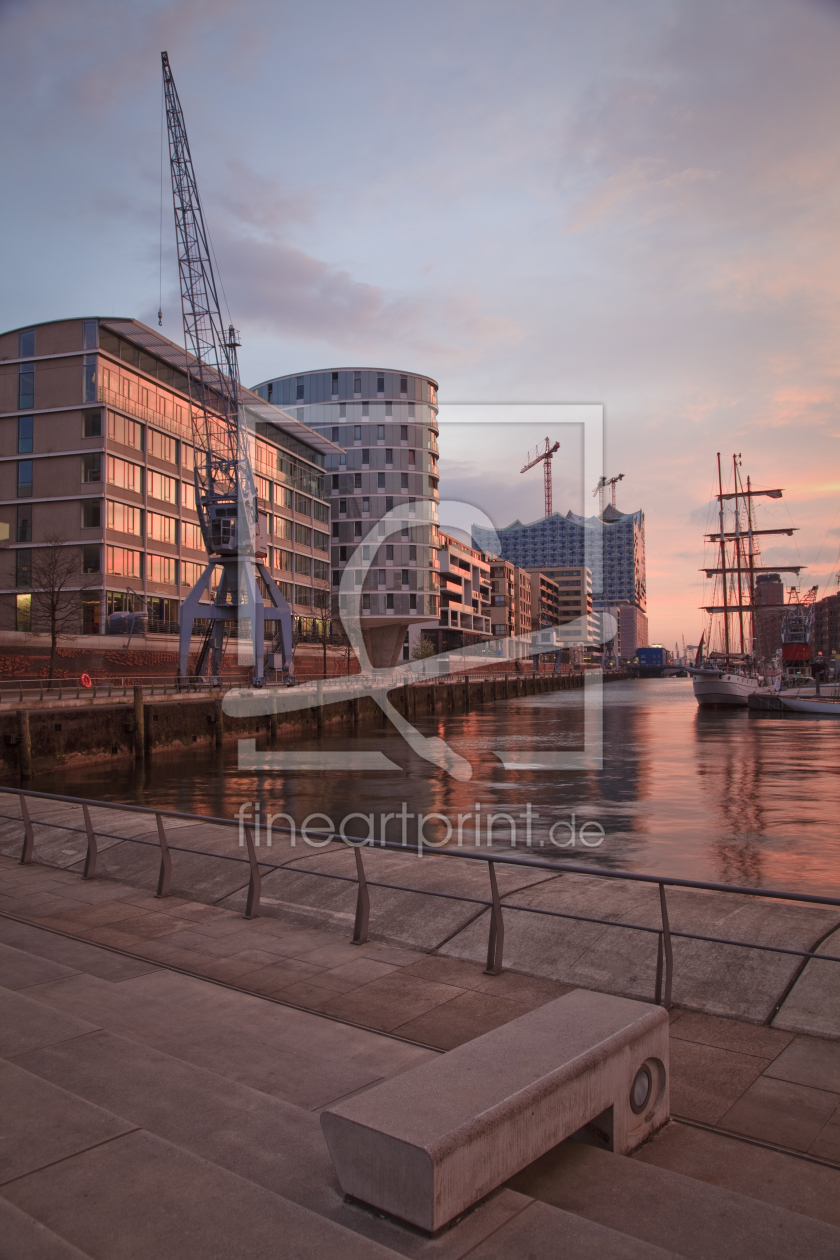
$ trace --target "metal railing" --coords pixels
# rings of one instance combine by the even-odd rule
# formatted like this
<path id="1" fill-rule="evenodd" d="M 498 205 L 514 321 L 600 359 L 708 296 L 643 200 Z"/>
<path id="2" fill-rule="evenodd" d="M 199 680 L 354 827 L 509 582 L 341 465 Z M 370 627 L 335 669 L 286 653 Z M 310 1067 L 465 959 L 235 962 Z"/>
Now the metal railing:
<path id="1" fill-rule="evenodd" d="M 825 930 L 809 951 L 675 930 L 670 925 L 666 888 L 680 888 L 840 908 L 840 899 L 818 895 L 747 887 L 591 867 L 508 854 L 426 846 L 415 847 L 384 841 L 375 844 L 312 828 L 309 833 L 354 849 L 356 877 L 306 868 L 307 875 L 358 884 L 352 943 L 361 945 L 368 941 L 371 887 L 407 892 L 482 906 L 490 910 L 485 974 L 496 975 L 503 971 L 504 911 L 508 910 L 647 933 L 657 936 L 657 956 L 653 1001 L 660 1006 L 671 1007 L 674 970 L 672 941 L 676 938 L 792 956 L 801 959 L 800 968 L 787 985 L 786 994 L 809 960 L 840 962 L 840 957 L 816 951 L 838 925 Z M 35 850 L 35 825 L 86 834 L 87 846 L 82 879 L 95 878 L 99 838 L 158 848 L 160 860 L 156 897 L 164 897 L 170 894 L 173 852 L 249 864 L 249 877 L 244 918 L 259 918 L 263 866 L 269 870 L 297 870 L 287 862 L 273 862 L 256 854 L 260 843 L 252 825 L 231 819 L 0 786 L 1 794 L 18 797 L 24 834 L 20 863 L 31 864 Z M 508 866 L 640 883 L 658 887 L 660 920 L 659 926 L 631 923 L 518 904 L 500 899 L 496 866 Z M 368 878 L 362 854 L 365 846 L 399 854 L 486 863 L 490 898 L 416 888 Z M 244 839 L 247 857 L 202 850 L 172 844 L 164 826 L 167 818 L 236 830 Z M 157 842 L 95 829 L 89 812 L 92 808 L 146 815 L 156 820 Z M 65 823 L 31 818 L 28 800 L 42 800 L 77 806 L 82 810 L 83 828 L 70 826 Z M 15 815 L 0 814 L 5 820 L 18 821 Z M 277 832 L 291 835 L 291 828 L 277 828 Z"/>

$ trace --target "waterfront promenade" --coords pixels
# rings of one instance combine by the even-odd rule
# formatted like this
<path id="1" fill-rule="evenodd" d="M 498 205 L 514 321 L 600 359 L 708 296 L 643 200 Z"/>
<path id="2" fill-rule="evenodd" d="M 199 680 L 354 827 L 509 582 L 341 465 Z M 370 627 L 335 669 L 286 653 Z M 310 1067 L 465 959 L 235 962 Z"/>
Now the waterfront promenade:
<path id="1" fill-rule="evenodd" d="M 474 906 L 458 931 L 463 904 L 373 888 L 370 942 L 350 944 L 355 887 L 311 874 L 312 862 L 340 865 L 354 855 L 336 847 L 317 853 L 273 852 L 288 865 L 263 879 L 263 915 L 243 919 L 244 881 L 240 864 L 175 852 L 171 897 L 155 898 L 156 852 L 119 840 L 101 853 L 98 879 L 79 878 L 84 838 L 36 825 L 35 862 L 20 866 L 21 823 L 8 819 L 0 836 L 0 1073 L 8 1138 L 0 1182 L 2 1230 L 16 1257 L 212 1257 L 249 1256 L 290 1255 L 477 1257 L 576 1255 L 606 1257 L 825 1257 L 840 1254 L 840 1042 L 837 1027 L 816 1027 L 838 1013 L 827 964 L 810 963 L 769 1027 L 773 1004 L 789 983 L 789 962 L 762 953 L 743 966 L 692 946 L 676 964 L 671 1033 L 672 1123 L 630 1159 L 567 1141 L 434 1241 L 342 1200 L 318 1123 L 320 1109 L 524 1014 L 575 986 L 615 990 L 651 987 L 651 958 L 629 962 L 628 930 L 599 928 L 596 940 L 574 936 L 593 927 L 546 919 L 557 938 L 517 939 L 516 912 L 506 911 L 508 970 L 490 977 L 469 953 L 486 949 L 486 910 Z M 833 910 L 758 902 L 740 927 L 792 941 L 831 929 Z M 504 900 L 539 894 L 579 906 L 625 886 L 552 875 L 525 882 L 500 869 Z M 399 863 L 403 878 L 428 884 L 457 863 L 365 852 L 365 862 Z M 209 825 L 182 826 L 177 841 L 205 848 L 213 839 Z M 126 824 L 126 814 L 95 811 L 102 831 Z M 32 814 L 58 821 L 58 804 L 33 803 Z M 726 906 L 703 894 L 720 931 Z M 131 818 L 135 839 L 148 834 L 148 817 Z M 803 979 L 819 1000 L 795 1003 Z M 595 984 L 595 959 L 610 981 Z M 624 911 L 645 913 L 638 897 Z"/>

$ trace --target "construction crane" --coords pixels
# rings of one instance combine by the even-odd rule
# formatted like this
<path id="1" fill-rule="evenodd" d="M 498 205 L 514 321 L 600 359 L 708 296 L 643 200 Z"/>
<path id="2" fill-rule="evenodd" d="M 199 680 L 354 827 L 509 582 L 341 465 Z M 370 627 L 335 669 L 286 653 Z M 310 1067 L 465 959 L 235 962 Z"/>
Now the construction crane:
<path id="1" fill-rule="evenodd" d="M 196 617 L 210 619 L 193 676 L 220 675 L 226 637 L 237 620 L 249 620 L 253 652 L 253 686 L 264 686 L 265 620 L 279 623 L 278 645 L 282 656 L 282 673 L 288 685 L 293 685 L 291 609 L 264 564 L 267 549 L 260 527 L 246 421 L 240 392 L 237 348 L 241 343 L 234 327 L 223 327 L 207 235 L 181 106 L 166 52 L 161 52 L 188 382 L 195 455 L 196 510 L 209 561 L 181 607 L 179 647 L 179 675 L 187 678 L 192 632 Z M 223 569 L 212 604 L 198 606 L 218 566 Z M 264 606 L 261 584 L 267 593 L 271 605 Z"/>
<path id="2" fill-rule="evenodd" d="M 559 442 L 555 442 L 552 447 L 549 437 L 546 437 L 544 443 L 537 446 L 527 456 L 526 463 L 520 471 L 524 474 L 538 463 L 543 461 L 544 471 L 545 516 L 549 517 L 552 513 L 552 493 L 551 464 L 553 456 L 560 446 Z"/>
<path id="3" fill-rule="evenodd" d="M 616 505 L 616 484 L 624 478 L 624 474 L 620 474 L 607 480 L 603 475 L 599 480 L 598 484 L 593 491 L 593 497 L 598 494 L 599 500 L 599 516 L 603 516 L 604 508 L 604 490 L 608 485 L 611 489 L 611 504 L 614 509 Z"/>

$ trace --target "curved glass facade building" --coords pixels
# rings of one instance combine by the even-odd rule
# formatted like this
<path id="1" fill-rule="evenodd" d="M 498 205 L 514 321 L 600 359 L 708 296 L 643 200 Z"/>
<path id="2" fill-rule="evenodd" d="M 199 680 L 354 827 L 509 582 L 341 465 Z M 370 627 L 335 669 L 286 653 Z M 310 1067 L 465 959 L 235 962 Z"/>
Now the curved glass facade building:
<path id="1" fill-rule="evenodd" d="M 439 615 L 439 585 L 437 555 L 438 453 L 437 382 L 426 376 L 374 367 L 344 367 L 273 378 L 254 387 L 254 392 L 343 448 L 342 454 L 326 455 L 326 490 L 331 506 L 331 578 L 334 616 L 338 615 L 338 590 L 348 565 L 355 569 L 354 589 L 358 590 L 364 638 L 373 665 L 383 667 L 398 662 L 409 626 L 436 621 Z M 396 533 L 381 519 L 389 514 L 400 519 Z"/>

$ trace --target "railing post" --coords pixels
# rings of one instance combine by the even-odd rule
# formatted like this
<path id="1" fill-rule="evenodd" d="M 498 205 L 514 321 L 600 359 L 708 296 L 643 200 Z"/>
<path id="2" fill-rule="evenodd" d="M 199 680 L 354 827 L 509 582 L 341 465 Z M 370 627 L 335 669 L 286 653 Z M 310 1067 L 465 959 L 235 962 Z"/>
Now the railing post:
<path id="1" fill-rule="evenodd" d="M 19 797 L 24 828 L 24 842 L 21 854 L 20 864 L 28 864 L 32 862 L 34 849 L 34 833 L 24 793 L 20 792 Z"/>
<path id="2" fill-rule="evenodd" d="M 492 903 L 490 928 L 488 942 L 487 964 L 485 970 L 485 974 L 492 975 L 499 975 L 503 968 L 504 927 L 494 861 L 488 861 L 488 868 L 491 887 Z"/>
<path id="3" fill-rule="evenodd" d="M 160 898 L 170 895 L 171 869 L 171 857 L 169 851 L 167 839 L 161 814 L 155 813 L 161 853 L 161 859 L 159 877 L 156 896 Z"/>
<path id="4" fill-rule="evenodd" d="M 660 882 L 659 888 L 662 928 L 659 939 L 657 966 L 657 987 L 656 1003 L 670 1010 L 672 995 L 673 959 L 669 920 L 664 884 Z"/>
<path id="5" fill-rule="evenodd" d="M 253 836 L 253 828 L 247 824 L 244 828 L 250 866 L 250 877 L 244 918 L 251 919 L 260 917 L 261 875 L 257 862 Z"/>
<path id="6" fill-rule="evenodd" d="M 368 941 L 369 916 L 370 912 L 370 900 L 360 846 L 354 847 L 358 883 L 357 902 L 352 943 L 362 945 Z"/>
<path id="7" fill-rule="evenodd" d="M 87 850 L 83 874 L 84 879 L 95 879 L 95 873 L 98 850 L 96 836 L 93 828 L 88 806 L 85 803 L 82 807 L 87 838 Z"/>

